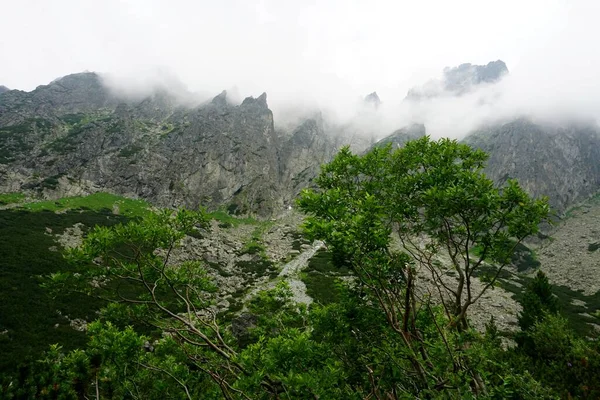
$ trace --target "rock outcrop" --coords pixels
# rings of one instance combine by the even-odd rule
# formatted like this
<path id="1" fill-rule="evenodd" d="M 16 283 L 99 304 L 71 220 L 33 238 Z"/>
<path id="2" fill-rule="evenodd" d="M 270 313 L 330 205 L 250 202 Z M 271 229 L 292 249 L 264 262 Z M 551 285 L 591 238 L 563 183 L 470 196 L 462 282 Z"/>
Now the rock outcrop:
<path id="1" fill-rule="evenodd" d="M 403 146 L 407 141 L 418 139 L 426 135 L 426 129 L 425 125 L 421 124 L 413 124 L 406 127 L 399 129 L 395 131 L 391 134 L 380 140 L 372 146 L 375 147 L 381 147 L 391 143 L 394 148 Z"/>
<path id="2" fill-rule="evenodd" d="M 372 92 L 366 96 L 364 100 L 365 104 L 372 106 L 374 109 L 378 109 L 381 104 L 381 101 L 379 97 L 376 92 Z"/>

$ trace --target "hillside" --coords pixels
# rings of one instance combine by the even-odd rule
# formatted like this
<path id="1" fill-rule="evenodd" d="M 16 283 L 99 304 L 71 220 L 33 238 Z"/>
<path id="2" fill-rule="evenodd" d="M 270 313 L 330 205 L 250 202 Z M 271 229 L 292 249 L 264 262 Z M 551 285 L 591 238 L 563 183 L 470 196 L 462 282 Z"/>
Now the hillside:
<path id="1" fill-rule="evenodd" d="M 321 163 L 327 161 L 349 138 L 325 135 L 320 120 L 308 119 L 290 132 L 277 132 L 265 92 L 257 98 L 248 97 L 239 105 L 230 104 L 225 91 L 211 101 L 195 106 L 181 105 L 175 96 L 165 91 L 156 91 L 152 96 L 139 100 L 120 98 L 105 87 L 100 77 L 93 72 L 66 76 L 31 92 L 9 91 L 0 96 L 0 191 L 27 191 L 51 198 L 91 193 L 101 190 L 144 199 L 161 206 L 183 205 L 194 208 L 200 204 L 213 208 L 224 206 L 234 213 L 255 213 L 265 216 L 281 211 L 307 183 Z"/>

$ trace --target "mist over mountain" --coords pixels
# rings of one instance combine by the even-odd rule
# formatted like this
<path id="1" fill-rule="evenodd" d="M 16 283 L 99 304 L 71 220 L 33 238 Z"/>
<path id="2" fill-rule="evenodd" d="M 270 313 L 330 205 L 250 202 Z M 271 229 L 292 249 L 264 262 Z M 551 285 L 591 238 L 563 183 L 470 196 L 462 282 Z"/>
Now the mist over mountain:
<path id="1" fill-rule="evenodd" d="M 0 336 L 0 398 L 7 398 L 353 398 L 600 398 L 600 109 L 600 52 L 594 51 L 600 32 L 600 2 L 589 0 L 420 1 L 414 2 L 324 0 L 317 2 L 270 0 L 105 0 L 101 2 L 21 0 L 0 2 L 0 55 Z"/>
<path id="2" fill-rule="evenodd" d="M 446 67 L 443 72 L 443 78 L 431 80 L 421 86 L 410 89 L 406 97 L 407 101 L 414 101 L 441 96 L 459 96 L 477 89 L 481 85 L 499 82 L 509 72 L 505 63 L 501 60 L 489 62 L 487 65 L 473 65 L 469 63 L 462 64 L 456 67 Z"/>
<path id="3" fill-rule="evenodd" d="M 230 101 L 228 91 L 223 91 L 210 101 L 195 105 L 181 101 L 181 90 L 170 91 L 168 87 L 154 87 L 145 97 L 115 90 L 98 74 L 87 72 L 63 77 L 30 92 L 12 91 L 5 93 L 0 99 L 0 189 L 4 191 L 30 191 L 49 198 L 56 198 L 105 190 L 133 197 L 142 197 L 162 206 L 185 205 L 191 207 L 202 205 L 212 208 L 227 207 L 230 212 L 243 214 L 254 213 L 265 216 L 284 209 L 318 172 L 319 165 L 330 160 L 342 145 L 352 143 L 360 150 L 366 147 L 366 139 L 346 130 L 328 126 L 318 114 L 305 118 L 291 130 L 276 130 L 273 115 L 268 105 L 266 93 L 247 97 L 240 103 Z"/>

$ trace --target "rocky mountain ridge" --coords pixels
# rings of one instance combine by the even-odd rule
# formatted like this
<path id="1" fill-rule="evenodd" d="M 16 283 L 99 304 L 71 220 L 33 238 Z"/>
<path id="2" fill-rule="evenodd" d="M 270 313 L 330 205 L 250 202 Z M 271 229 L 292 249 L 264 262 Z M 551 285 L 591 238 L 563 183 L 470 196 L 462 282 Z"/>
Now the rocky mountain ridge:
<path id="1" fill-rule="evenodd" d="M 224 91 L 208 103 L 193 107 L 179 105 L 175 97 L 160 91 L 140 101 L 127 101 L 116 96 L 107 89 L 95 72 L 70 75 L 29 92 L 9 91 L 0 96 L 0 191 L 34 190 L 48 198 L 93 192 L 102 189 L 129 196 L 145 198 L 160 206 L 183 205 L 195 207 L 201 204 L 213 208 L 224 206 L 234 213 L 255 213 L 266 216 L 287 205 L 315 174 L 321 163 L 328 161 L 348 138 L 323 134 L 323 122 L 317 117 L 307 119 L 286 136 L 276 132 L 272 112 L 268 107 L 266 92 L 256 98 L 248 97 L 239 105 L 230 104 Z"/>
<path id="2" fill-rule="evenodd" d="M 199 105 L 183 104 L 177 96 L 162 88 L 143 98 L 126 98 L 109 89 L 95 72 L 67 75 L 30 92 L 12 90 L 0 94 L 0 192 L 28 192 L 47 198 L 93 193 L 101 190 L 132 197 L 144 198 L 159 206 L 207 206 L 212 209 L 223 207 L 232 213 L 271 216 L 287 208 L 302 188 L 306 187 L 319 172 L 320 165 L 331 160 L 342 145 L 351 144 L 354 152 L 362 152 L 372 144 L 371 138 L 353 125 L 334 125 L 317 111 L 285 129 L 278 128 L 267 102 L 267 94 L 246 98 L 239 104 L 232 104 L 226 91 Z M 486 173 L 500 185 L 509 178 L 516 178 L 534 196 L 548 195 L 552 205 L 559 214 L 574 204 L 600 190 L 600 131 L 595 123 L 571 122 L 560 125 L 542 124 L 525 116 L 481 126 L 462 140 L 491 154 Z M 499 81 L 509 71 L 501 60 L 481 66 L 466 64 L 444 70 L 444 91 L 453 95 Z M 398 145 L 427 134 L 426 124 L 416 123 L 394 131 L 375 145 L 391 142 Z M 374 91 L 363 100 L 371 108 L 369 117 L 376 117 L 381 100 Z"/>

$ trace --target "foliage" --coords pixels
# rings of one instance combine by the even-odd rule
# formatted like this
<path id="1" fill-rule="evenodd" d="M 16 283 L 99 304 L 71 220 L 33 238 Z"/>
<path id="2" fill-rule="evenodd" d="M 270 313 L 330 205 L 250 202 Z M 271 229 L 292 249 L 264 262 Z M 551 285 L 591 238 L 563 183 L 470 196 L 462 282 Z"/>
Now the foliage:
<path id="1" fill-rule="evenodd" d="M 10 193 L 1 193 L 0 196 L 0 205 L 3 205 L 19 203 L 23 202 L 25 198 L 25 195 L 21 193 L 17 192 L 12 192 Z"/>
<path id="2" fill-rule="evenodd" d="M 350 271 L 344 267 L 336 267 L 332 261 L 332 256 L 331 252 L 321 249 L 310 259 L 308 265 L 301 274 L 301 280 L 305 283 L 307 295 L 311 297 L 314 301 L 324 305 L 339 301 L 340 299 L 340 283 L 337 277 L 349 277 Z"/>
<path id="3" fill-rule="evenodd" d="M 363 156 L 353 155 L 346 146 L 322 171 L 316 182 L 318 189 L 304 190 L 299 201 L 300 208 L 311 214 L 304 227 L 311 237 L 325 240 L 334 253 L 334 260 L 339 265 L 350 265 L 357 280 L 363 300 L 377 307 L 396 336 L 395 346 L 401 346 L 408 364 L 404 369 L 415 375 L 411 381 L 417 393 L 424 392 L 431 394 L 440 389 L 462 391 L 470 385 L 476 395 L 486 394 L 487 390 L 482 374 L 473 369 L 472 361 L 464 361 L 458 352 L 463 333 L 469 333 L 467 311 L 495 282 L 505 265 L 510 262 L 516 246 L 526 237 L 537 232 L 539 223 L 547 217 L 549 209 L 546 199 L 533 200 L 512 180 L 504 188 L 497 188 L 482 172 L 487 154 L 444 138 L 436 142 L 425 137 L 392 152 L 391 146 L 375 148 Z M 495 269 L 488 282 L 477 292 L 471 284 L 472 275 L 479 270 L 485 260 L 491 260 Z M 424 287 L 416 289 L 418 268 L 428 271 L 434 284 L 433 292 Z M 441 300 L 448 323 L 440 320 L 429 305 L 434 294 Z M 431 338 L 425 337 L 420 321 L 430 318 L 436 328 Z M 453 365 L 453 372 L 461 371 L 463 378 L 458 381 L 438 367 Z M 445 344 L 445 350 L 440 352 L 431 342 L 435 339 Z M 382 397 L 402 387 L 397 385 L 383 390 Z M 400 251 L 394 249 L 392 237 L 397 238 L 401 245 Z M 478 245 L 481 253 L 474 257 L 471 247 Z M 437 362 L 430 361 L 435 357 L 441 357 Z M 449 326 L 458 330 L 445 331 Z M 456 279 L 447 279 L 449 273 Z"/>
<path id="4" fill-rule="evenodd" d="M 553 295 L 552 286 L 549 282 L 547 277 L 542 271 L 538 271 L 533 281 L 529 284 L 521 302 L 523 309 L 519 316 L 519 324 L 523 332 L 527 331 L 546 314 L 554 314 L 558 313 L 558 299 Z"/>
<path id="5" fill-rule="evenodd" d="M 539 320 L 528 330 L 529 346 L 526 350 L 528 369 L 533 372 L 535 377 L 545 384 L 554 389 L 564 398 L 585 398 L 594 399 L 600 397 L 600 346 L 597 340 L 592 342 L 576 336 L 569 326 L 567 320 L 559 315 L 547 314 L 545 318 Z"/>
<path id="6" fill-rule="evenodd" d="M 71 271 L 73 267 L 64 260 L 59 246 L 54 235 L 62 233 L 75 224 L 81 223 L 83 232 L 96 225 L 110 225 L 126 221 L 126 217 L 114 215 L 110 212 L 68 211 L 61 214 L 43 210 L 32 212 L 19 209 L 0 210 L 0 284 L 0 332 L 5 332 L 0 335 L 0 371 L 10 368 L 33 357 L 37 358 L 50 344 L 58 343 L 66 350 L 84 346 L 86 335 L 71 328 L 69 318 L 91 320 L 102 303 L 97 299 L 70 293 L 61 293 L 54 297 L 39 285 L 39 276 L 58 271 Z"/>
<path id="7" fill-rule="evenodd" d="M 497 188 L 482 172 L 487 154 L 445 138 L 435 142 L 425 137 L 408 143 L 393 152 L 391 146 L 376 148 L 363 156 L 353 155 L 347 147 L 341 150 L 332 162 L 324 167 L 316 182 L 319 190 L 304 190 L 299 203 L 301 208 L 312 215 L 306 222 L 306 231 L 313 237 L 323 239 L 331 246 L 338 262 L 350 262 L 355 272 L 363 284 L 373 286 L 372 280 L 392 279 L 410 286 L 413 279 L 413 265 L 429 270 L 442 299 L 448 316 L 453 318 L 455 324 L 467 327 L 467 309 L 492 285 L 513 254 L 515 246 L 528 236 L 537 233 L 539 223 L 547 218 L 549 210 L 547 199 L 533 200 L 512 180 L 504 188 Z M 481 291 L 475 292 L 470 284 L 471 278 L 485 261 L 490 259 L 497 266 L 488 283 Z M 403 252 L 393 253 L 391 242 L 392 232 L 402 244 Z M 443 278 L 448 272 L 456 276 L 457 284 L 449 286 Z M 470 248 L 479 245 L 480 255 L 473 258 Z M 448 257 L 448 263 L 438 261 L 441 253 Z"/>
<path id="8" fill-rule="evenodd" d="M 22 204 L 20 207 L 26 210 L 35 212 L 43 210 L 52 211 L 58 211 L 74 209 L 100 211 L 118 209 L 118 213 L 130 217 L 141 217 L 149 214 L 149 204 L 142 200 L 137 200 L 125 198 L 114 194 L 100 192 L 86 196 L 68 197 L 57 200 L 52 200 L 35 202 Z"/>
<path id="9" fill-rule="evenodd" d="M 212 218 L 224 224 L 231 226 L 236 227 L 240 225 L 253 225 L 258 224 L 257 220 L 253 218 L 244 218 L 233 216 L 223 210 L 218 210 L 207 214 Z"/>
<path id="10" fill-rule="evenodd" d="M 258 292 L 239 314 L 222 321 L 215 307 L 214 285 L 200 261 L 179 257 L 178 247 L 185 235 L 209 228 L 210 214 L 181 210 L 150 213 L 128 223 L 93 229 L 79 247 L 68 252 L 69 267 L 52 274 L 44 287 L 58 294 L 74 290 L 107 300 L 96 321 L 89 324 L 87 345 L 79 350 L 63 351 L 55 345 L 36 363 L 25 365 L 18 374 L 1 378 L 0 397 L 8 398 L 250 399 L 396 399 L 413 398 L 442 399 L 505 399 L 598 398 L 600 358 L 598 344 L 576 336 L 564 318 L 554 314 L 556 302 L 542 274 L 530 285 L 524 307 L 532 351 L 502 348 L 502 336 L 491 319 L 483 335 L 469 328 L 467 310 L 483 292 L 471 291 L 471 278 L 491 271 L 490 289 L 522 238 L 537 230 L 537 223 L 547 216 L 547 203 L 528 198 L 514 181 L 503 188 L 495 188 L 481 172 L 485 155 L 448 140 L 432 142 L 426 137 L 392 153 L 391 148 L 377 149 L 361 157 L 343 150 L 317 180 L 318 188 L 303 193 L 299 204 L 311 214 L 305 229 L 311 236 L 325 239 L 331 253 L 322 253 L 309 269 L 315 274 L 349 274 L 354 278 L 335 283 L 335 297 L 309 307 L 293 303 L 291 287 L 283 281 L 270 290 Z M 424 285 L 418 272 L 430 274 L 437 294 Z M 268 225 L 257 225 L 253 236 L 258 242 Z M 482 251 L 476 255 L 471 252 L 475 245 Z"/>

